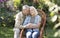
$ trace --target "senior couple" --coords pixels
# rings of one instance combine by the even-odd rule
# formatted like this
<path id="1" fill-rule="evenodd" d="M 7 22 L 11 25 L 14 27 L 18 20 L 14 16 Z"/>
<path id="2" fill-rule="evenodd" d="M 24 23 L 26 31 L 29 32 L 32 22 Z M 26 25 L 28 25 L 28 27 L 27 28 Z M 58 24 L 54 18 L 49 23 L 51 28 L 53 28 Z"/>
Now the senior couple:
<path id="1" fill-rule="evenodd" d="M 20 29 L 26 28 L 26 38 L 38 38 L 39 34 L 39 27 L 41 20 L 41 18 L 38 14 L 38 12 L 35 7 L 26 5 L 25 4 L 22 8 L 22 11 L 17 14 L 16 15 L 15 21 L 14 34 L 14 38 L 18 38 L 20 33 Z"/>

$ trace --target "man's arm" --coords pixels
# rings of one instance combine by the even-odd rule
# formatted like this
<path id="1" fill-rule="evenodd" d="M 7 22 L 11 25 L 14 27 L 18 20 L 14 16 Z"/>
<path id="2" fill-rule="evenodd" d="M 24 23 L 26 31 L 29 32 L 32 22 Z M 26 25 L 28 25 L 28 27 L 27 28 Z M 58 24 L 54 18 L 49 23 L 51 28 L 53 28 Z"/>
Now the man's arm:
<path id="1" fill-rule="evenodd" d="M 15 27 L 18 28 L 23 28 L 22 24 L 23 20 L 21 12 L 17 14 L 16 13 L 15 23 Z"/>

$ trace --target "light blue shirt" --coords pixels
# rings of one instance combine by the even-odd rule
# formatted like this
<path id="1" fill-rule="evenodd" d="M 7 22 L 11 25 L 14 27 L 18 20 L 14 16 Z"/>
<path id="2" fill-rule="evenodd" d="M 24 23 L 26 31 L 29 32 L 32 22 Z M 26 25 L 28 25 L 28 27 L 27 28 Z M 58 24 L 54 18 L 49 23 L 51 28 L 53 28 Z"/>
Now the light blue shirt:
<path id="1" fill-rule="evenodd" d="M 33 24 L 36 24 L 41 22 L 41 17 L 38 15 L 37 14 L 34 18 L 33 16 L 34 20 Z M 32 20 L 32 17 L 31 16 L 26 16 L 26 18 L 23 24 L 24 25 L 28 24 L 29 22 L 30 24 L 30 20 Z M 33 29 L 33 31 L 38 31 L 40 29 Z M 31 30 L 30 28 L 29 30 Z"/>

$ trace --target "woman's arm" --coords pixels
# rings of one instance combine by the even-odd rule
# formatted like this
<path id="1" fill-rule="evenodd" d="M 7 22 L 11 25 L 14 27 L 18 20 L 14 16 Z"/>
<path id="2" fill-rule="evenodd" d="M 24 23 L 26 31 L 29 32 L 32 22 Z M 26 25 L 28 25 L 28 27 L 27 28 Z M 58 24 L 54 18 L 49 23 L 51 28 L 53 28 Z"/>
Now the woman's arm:
<path id="1" fill-rule="evenodd" d="M 36 16 L 34 24 L 32 23 L 28 23 L 25 28 L 39 28 L 41 23 L 41 18 L 38 14 L 38 16 Z"/>
<path id="2" fill-rule="evenodd" d="M 28 23 L 25 28 L 39 28 L 41 23 L 36 24 Z"/>

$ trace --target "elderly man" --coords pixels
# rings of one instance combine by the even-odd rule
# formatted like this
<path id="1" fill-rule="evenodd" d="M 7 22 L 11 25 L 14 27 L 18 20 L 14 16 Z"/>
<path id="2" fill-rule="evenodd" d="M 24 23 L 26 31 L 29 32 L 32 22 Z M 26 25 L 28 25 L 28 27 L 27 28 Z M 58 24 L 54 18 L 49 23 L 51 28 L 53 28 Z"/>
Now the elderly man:
<path id="1" fill-rule="evenodd" d="M 24 28 L 24 26 L 22 26 L 23 23 L 26 15 L 29 15 L 29 6 L 28 5 L 24 5 L 21 12 L 20 12 L 16 15 L 15 22 L 15 26 L 13 30 L 14 30 L 14 38 L 18 38 L 19 37 L 20 29 L 20 28 Z"/>

